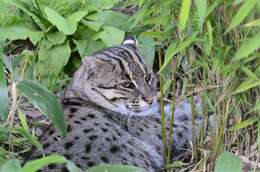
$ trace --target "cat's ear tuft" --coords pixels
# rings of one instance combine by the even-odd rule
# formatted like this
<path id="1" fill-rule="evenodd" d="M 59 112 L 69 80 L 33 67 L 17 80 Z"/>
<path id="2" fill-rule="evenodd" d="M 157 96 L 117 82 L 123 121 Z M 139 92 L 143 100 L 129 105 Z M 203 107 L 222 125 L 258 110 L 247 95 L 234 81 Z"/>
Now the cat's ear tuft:
<path id="1" fill-rule="evenodd" d="M 138 43 L 135 37 L 131 36 L 127 36 L 124 38 L 124 42 L 123 40 L 122 45 L 126 45 L 137 46 Z"/>

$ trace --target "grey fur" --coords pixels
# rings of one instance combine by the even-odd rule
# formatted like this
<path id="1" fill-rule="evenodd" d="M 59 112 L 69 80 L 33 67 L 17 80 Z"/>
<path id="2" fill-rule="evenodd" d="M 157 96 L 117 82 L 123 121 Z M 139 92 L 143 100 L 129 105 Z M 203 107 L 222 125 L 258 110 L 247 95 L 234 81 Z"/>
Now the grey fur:
<path id="1" fill-rule="evenodd" d="M 30 158 L 40 157 L 42 153 L 47 154 L 58 153 L 63 155 L 74 162 L 80 167 L 84 169 L 103 163 L 119 164 L 128 164 L 144 168 L 149 172 L 155 172 L 160 170 L 164 166 L 163 155 L 163 145 L 161 139 L 161 128 L 159 114 L 159 104 L 155 102 L 149 105 L 146 101 L 155 95 L 154 77 L 150 70 L 149 66 L 145 65 L 140 58 L 135 57 L 125 60 L 122 58 L 130 58 L 125 56 L 115 56 L 112 54 L 109 58 L 100 52 L 93 56 L 83 59 L 83 64 L 74 75 L 73 79 L 64 94 L 63 98 L 64 110 L 68 125 L 68 134 L 65 139 L 60 139 L 53 126 L 48 129 L 41 138 L 41 142 L 44 146 L 43 153 L 35 150 Z M 193 127 L 196 132 L 197 140 L 199 137 L 201 120 L 197 118 L 195 126 L 191 126 L 191 107 L 188 102 L 184 101 L 176 105 L 175 116 L 171 145 L 170 149 L 173 155 L 179 156 L 184 153 L 186 148 L 188 148 L 192 139 Z M 112 50 L 119 54 L 126 51 L 131 50 L 128 54 L 140 54 L 137 49 L 132 49 L 126 45 L 102 51 L 108 53 Z M 122 81 L 126 80 L 125 76 L 126 74 L 135 86 L 128 89 L 121 88 Z M 48 166 L 43 171 L 63 171 L 65 167 L 59 166 Z M 120 104 L 124 107 L 129 105 L 138 107 L 141 111 L 136 112 L 133 106 L 128 111 L 121 108 L 114 108 Z M 171 116 L 170 105 L 164 106 L 168 116 Z M 166 128 L 168 134 L 169 132 L 169 120 L 165 119 L 166 121 Z M 112 96 L 119 96 L 126 96 L 115 101 Z M 146 79 L 149 73 L 151 78 Z M 123 64 L 117 63 L 119 59 Z M 133 66 L 127 64 L 129 64 L 136 64 Z"/>

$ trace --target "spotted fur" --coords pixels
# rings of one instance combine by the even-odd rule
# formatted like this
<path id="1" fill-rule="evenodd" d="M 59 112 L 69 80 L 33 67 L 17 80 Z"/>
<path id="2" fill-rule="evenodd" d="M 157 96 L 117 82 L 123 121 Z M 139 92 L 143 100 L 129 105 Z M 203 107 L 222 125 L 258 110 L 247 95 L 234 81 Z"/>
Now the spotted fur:
<path id="1" fill-rule="evenodd" d="M 71 83 L 65 93 L 63 99 L 64 110 L 68 125 L 68 134 L 65 139 L 61 139 L 52 125 L 41 138 L 44 148 L 42 153 L 36 150 L 32 153 L 31 160 L 44 154 L 60 153 L 84 170 L 102 163 L 119 164 L 128 164 L 144 168 L 149 172 L 158 172 L 164 167 L 163 154 L 163 147 L 161 135 L 161 128 L 159 115 L 159 106 L 156 100 L 154 75 L 149 66 L 145 64 L 142 54 L 136 45 L 136 41 L 131 41 L 124 41 L 123 45 L 112 47 L 96 53 L 93 56 L 84 58 L 81 66 L 75 74 Z M 175 118 L 171 143 L 170 148 L 172 155 L 178 156 L 183 154 L 189 146 L 195 128 L 197 140 L 199 137 L 201 120 L 197 117 L 194 127 L 191 123 L 191 106 L 186 100 L 176 105 L 176 109 L 174 114 Z M 42 169 L 49 172 L 53 171 L 67 171 L 64 165 L 51 165 Z M 168 119 L 162 119 L 166 121 L 166 128 L 168 134 L 170 126 Z M 170 105 L 166 105 L 165 109 L 170 116 Z"/>

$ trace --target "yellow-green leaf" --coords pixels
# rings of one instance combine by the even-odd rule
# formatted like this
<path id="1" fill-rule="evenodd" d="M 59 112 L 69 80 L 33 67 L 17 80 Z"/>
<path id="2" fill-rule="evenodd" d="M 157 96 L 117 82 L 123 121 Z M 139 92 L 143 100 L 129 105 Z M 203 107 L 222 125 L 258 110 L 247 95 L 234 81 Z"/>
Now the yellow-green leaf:
<path id="1" fill-rule="evenodd" d="M 78 22 L 87 14 L 87 11 L 78 11 L 74 13 L 67 18 L 65 18 L 58 13 L 58 12 L 53 9 L 47 7 L 46 6 L 44 10 L 46 14 L 46 16 L 48 21 L 57 27 L 59 31 L 61 31 L 67 35 L 71 35 L 72 34 L 76 31 Z"/>
<path id="2" fill-rule="evenodd" d="M 229 129 L 231 132 L 236 131 L 240 129 L 244 128 L 255 123 L 255 122 L 259 120 L 259 117 L 252 117 L 239 123 L 235 125 Z"/>
<path id="3" fill-rule="evenodd" d="M 237 51 L 235 55 L 235 60 L 239 60 L 245 58 L 256 50 L 260 47 L 260 34 L 259 34 L 255 35 L 256 36 L 250 38 L 243 42 Z"/>
<path id="4" fill-rule="evenodd" d="M 178 25 L 179 31 L 180 31 L 184 30 L 189 16 L 191 3 L 191 0 L 183 0 L 182 3 L 180 12 L 179 17 L 179 21 Z"/>
<path id="5" fill-rule="evenodd" d="M 226 32 L 228 32 L 232 29 L 239 25 L 250 12 L 254 6 L 255 6 L 258 1 L 259 0 L 246 0 L 240 8 L 239 10 L 233 18 L 231 22 L 229 27 Z"/>
<path id="6" fill-rule="evenodd" d="M 260 26 L 260 19 L 256 19 L 256 20 L 251 21 L 245 24 L 244 26 L 247 27 L 251 27 Z"/>
<path id="7" fill-rule="evenodd" d="M 202 26 L 206 15 L 207 7 L 207 0 L 195 0 L 195 3 L 197 7 L 197 11 L 199 18 L 199 24 L 200 28 Z"/>
<path id="8" fill-rule="evenodd" d="M 4 69 L 3 58 L 4 54 L 3 52 L 3 48 L 0 44 L 0 96 L 1 94 L 0 99 L 0 118 L 4 120 L 7 118 L 8 110 L 8 96 L 7 85 L 4 73 Z"/>
<path id="9" fill-rule="evenodd" d="M 235 94 L 247 91 L 247 90 L 255 87 L 260 85 L 260 80 L 256 80 L 258 81 L 252 79 L 248 79 L 246 80 L 239 85 L 239 86 L 233 94 Z"/>
<path id="10" fill-rule="evenodd" d="M 258 76 L 257 78 L 256 74 L 254 74 L 251 70 L 244 66 L 242 66 L 241 70 L 249 77 L 252 79 L 257 80 L 258 80 Z"/>
<path id="11" fill-rule="evenodd" d="M 42 168 L 43 167 L 53 163 L 63 163 L 67 162 L 66 158 L 62 157 L 64 156 L 56 155 L 55 154 L 53 155 L 47 156 L 40 159 L 29 161 L 23 166 L 22 170 L 19 171 L 22 172 L 34 172 Z"/>

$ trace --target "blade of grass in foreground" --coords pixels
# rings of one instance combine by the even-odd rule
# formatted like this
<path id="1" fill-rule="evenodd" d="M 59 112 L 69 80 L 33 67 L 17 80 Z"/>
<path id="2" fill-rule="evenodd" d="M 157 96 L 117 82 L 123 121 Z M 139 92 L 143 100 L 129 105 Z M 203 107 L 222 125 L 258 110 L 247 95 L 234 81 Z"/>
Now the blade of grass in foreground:
<path id="1" fill-rule="evenodd" d="M 28 80 L 21 80 L 16 86 L 16 88 L 20 90 L 25 97 L 35 106 L 38 108 L 45 114 L 50 118 L 54 125 L 58 130 L 63 138 L 66 136 L 67 130 L 63 110 L 60 104 L 54 95 L 53 95 L 44 87 L 38 83 L 34 81 Z"/>
<path id="2" fill-rule="evenodd" d="M 3 48 L 0 44 L 0 96 L 1 94 L 0 99 L 0 118 L 4 120 L 7 118 L 8 110 L 8 96 L 7 85 L 4 73 L 3 56 L 4 55 L 3 50 Z"/>
<path id="3" fill-rule="evenodd" d="M 227 29 L 226 33 L 240 24 L 250 12 L 254 6 L 255 6 L 258 1 L 259 0 L 246 0 L 240 8 L 239 10 L 233 18 L 228 29 Z"/>
<path id="4" fill-rule="evenodd" d="M 186 24 L 188 19 L 190 10 L 191 0 L 183 0 L 182 3 L 180 12 L 179 17 L 179 22 L 178 27 L 180 32 L 185 29 Z"/>

